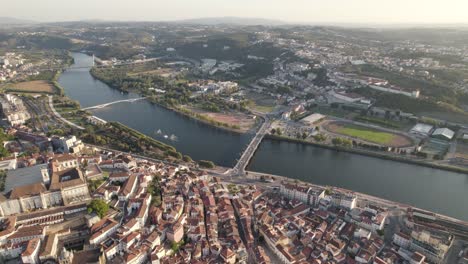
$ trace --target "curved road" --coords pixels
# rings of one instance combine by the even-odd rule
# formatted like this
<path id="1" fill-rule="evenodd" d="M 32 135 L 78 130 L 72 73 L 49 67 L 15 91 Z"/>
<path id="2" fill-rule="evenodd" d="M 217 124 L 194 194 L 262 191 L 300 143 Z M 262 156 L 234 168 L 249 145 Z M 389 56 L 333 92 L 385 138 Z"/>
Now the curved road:
<path id="1" fill-rule="evenodd" d="M 53 96 L 48 95 L 49 101 L 49 106 L 55 116 L 63 122 L 71 126 L 80 130 L 84 130 L 84 128 L 69 121 L 61 116 L 55 109 L 53 105 Z"/>

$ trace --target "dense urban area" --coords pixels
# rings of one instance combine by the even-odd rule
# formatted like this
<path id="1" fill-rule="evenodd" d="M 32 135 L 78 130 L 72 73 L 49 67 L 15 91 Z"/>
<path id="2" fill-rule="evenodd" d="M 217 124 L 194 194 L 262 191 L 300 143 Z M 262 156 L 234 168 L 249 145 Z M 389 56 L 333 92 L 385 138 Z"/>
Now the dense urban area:
<path id="1" fill-rule="evenodd" d="M 0 27 L 0 101 L 2 114 L 0 156 L 0 263 L 292 263 L 354 263 L 377 264 L 468 263 L 468 222 L 408 205 L 334 186 L 324 186 L 249 170 L 248 165 L 264 138 L 291 142 L 466 174 L 468 167 L 468 29 L 355 29 L 335 27 L 291 26 L 245 26 L 228 24 L 68 22 L 34 25 Z M 94 114 L 96 109 L 147 101 L 200 123 L 233 133 L 252 135 L 232 167 L 221 166 L 208 159 L 196 159 L 172 146 L 169 142 L 177 142 L 177 135 L 160 130 L 148 135 L 119 122 L 106 120 Z M 58 79 L 66 71 L 89 71 L 93 78 L 113 88 L 118 94 L 130 94 L 130 98 L 83 107 L 69 95 Z M 93 57 L 90 65 L 75 64 L 76 53 Z"/>

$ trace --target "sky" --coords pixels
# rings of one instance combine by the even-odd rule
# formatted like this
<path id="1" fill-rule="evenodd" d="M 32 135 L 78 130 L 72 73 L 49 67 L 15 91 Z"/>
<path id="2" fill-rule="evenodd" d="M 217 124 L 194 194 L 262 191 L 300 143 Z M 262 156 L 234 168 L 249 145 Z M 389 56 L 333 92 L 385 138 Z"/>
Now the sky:
<path id="1" fill-rule="evenodd" d="M 0 17 L 12 17 L 40 21 L 70 21 L 96 19 L 106 20 L 137 21 L 160 21 L 207 17 L 223 17 L 228 16 L 275 19 L 287 22 L 306 23 L 335 23 L 378 24 L 439 24 L 468 23 L 468 0 L 12 0 L 6 0 L 1 4 Z"/>

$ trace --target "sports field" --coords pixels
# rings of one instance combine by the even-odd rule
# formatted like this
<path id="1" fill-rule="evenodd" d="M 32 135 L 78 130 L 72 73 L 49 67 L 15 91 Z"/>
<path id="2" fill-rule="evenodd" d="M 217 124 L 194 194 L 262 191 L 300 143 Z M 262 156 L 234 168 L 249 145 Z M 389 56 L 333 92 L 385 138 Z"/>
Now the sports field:
<path id="1" fill-rule="evenodd" d="M 413 143 L 411 139 L 402 135 L 394 133 L 382 131 L 362 126 L 360 126 L 342 122 L 333 122 L 326 125 L 326 129 L 331 132 L 358 139 L 372 143 L 374 143 L 385 146 L 398 147 L 402 147 L 409 146 Z"/>
<path id="2" fill-rule="evenodd" d="M 385 145 L 389 143 L 394 139 L 395 135 L 389 133 L 376 131 L 368 130 L 364 128 L 352 127 L 340 127 L 337 132 L 341 134 L 373 142 L 381 144 L 385 144 Z"/>

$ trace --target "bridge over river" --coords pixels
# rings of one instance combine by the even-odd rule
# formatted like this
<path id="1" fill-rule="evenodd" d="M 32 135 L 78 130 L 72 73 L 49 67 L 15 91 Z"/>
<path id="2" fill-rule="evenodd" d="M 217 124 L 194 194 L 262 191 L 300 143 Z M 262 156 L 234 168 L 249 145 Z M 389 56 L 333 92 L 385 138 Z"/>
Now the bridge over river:
<path id="1" fill-rule="evenodd" d="M 265 115 L 263 123 L 247 147 L 243 152 L 241 156 L 238 160 L 235 166 L 226 173 L 232 176 L 245 176 L 246 172 L 245 170 L 251 159 L 258 148 L 262 140 L 268 131 L 270 127 L 271 123 L 270 119 Z"/>
<path id="2" fill-rule="evenodd" d="M 85 110 L 98 109 L 106 107 L 114 104 L 126 102 L 134 102 L 146 99 L 146 97 L 139 97 L 141 98 L 136 98 L 130 99 L 120 100 L 107 103 L 94 106 L 83 108 L 80 110 Z"/>

